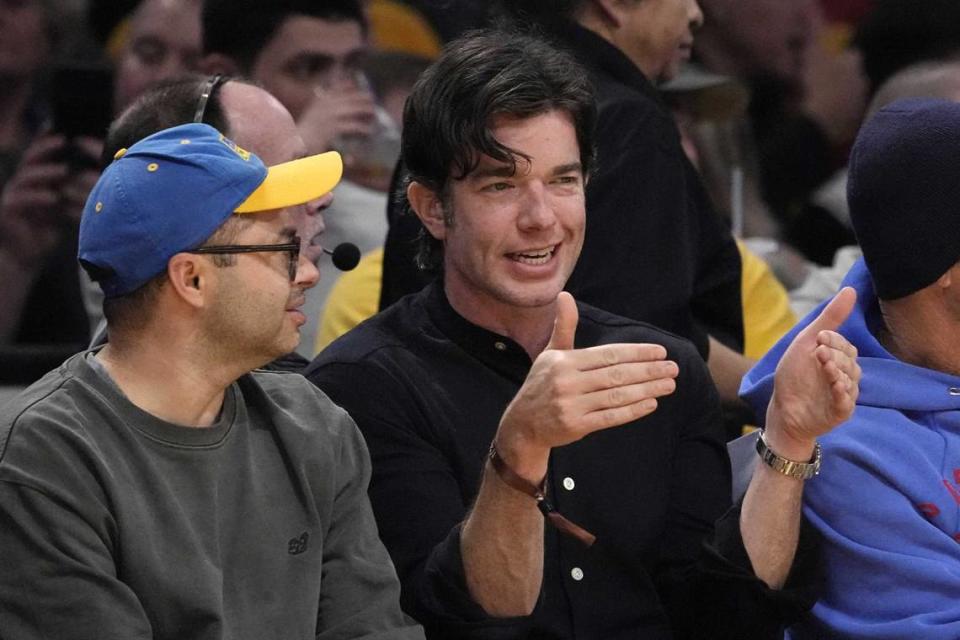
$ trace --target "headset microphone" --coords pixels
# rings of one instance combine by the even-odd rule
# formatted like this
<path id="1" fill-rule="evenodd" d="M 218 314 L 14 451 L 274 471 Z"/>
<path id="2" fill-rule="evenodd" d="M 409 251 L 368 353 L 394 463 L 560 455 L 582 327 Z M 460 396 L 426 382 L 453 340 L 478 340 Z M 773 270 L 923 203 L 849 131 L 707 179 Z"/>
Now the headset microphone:
<path id="1" fill-rule="evenodd" d="M 355 244 L 349 243 L 340 243 L 332 251 L 326 248 L 322 248 L 323 252 L 331 256 L 333 265 L 338 269 L 342 271 L 349 271 L 355 268 L 359 262 L 361 256 L 359 248 Z"/>

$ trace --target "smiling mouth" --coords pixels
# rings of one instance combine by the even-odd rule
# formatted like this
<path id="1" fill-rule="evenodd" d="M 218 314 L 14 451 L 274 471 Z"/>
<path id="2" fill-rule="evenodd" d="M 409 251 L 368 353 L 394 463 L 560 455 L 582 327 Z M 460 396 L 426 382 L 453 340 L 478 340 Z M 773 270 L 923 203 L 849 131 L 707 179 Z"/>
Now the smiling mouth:
<path id="1" fill-rule="evenodd" d="M 553 245 L 549 247 L 527 251 L 508 254 L 508 257 L 512 260 L 524 264 L 536 266 L 546 264 L 551 259 L 555 252 L 558 245 Z"/>

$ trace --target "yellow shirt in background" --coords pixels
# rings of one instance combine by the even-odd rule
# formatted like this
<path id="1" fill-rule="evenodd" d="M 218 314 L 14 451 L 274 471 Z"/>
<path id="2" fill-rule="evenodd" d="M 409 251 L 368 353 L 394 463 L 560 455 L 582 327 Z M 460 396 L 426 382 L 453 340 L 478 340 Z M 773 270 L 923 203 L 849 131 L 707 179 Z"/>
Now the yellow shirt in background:
<path id="1" fill-rule="evenodd" d="M 788 295 L 784 287 L 775 277 L 766 262 L 747 248 L 739 239 L 737 244 L 740 251 L 742 264 L 742 299 L 744 330 L 744 355 L 755 360 L 761 357 L 788 331 L 796 324 L 797 319 L 790 307 Z"/>
<path id="2" fill-rule="evenodd" d="M 384 252 L 382 246 L 363 256 L 356 268 L 343 274 L 337 281 L 326 300 L 315 345 L 315 355 L 337 338 L 353 328 L 361 322 L 378 312 Z"/>

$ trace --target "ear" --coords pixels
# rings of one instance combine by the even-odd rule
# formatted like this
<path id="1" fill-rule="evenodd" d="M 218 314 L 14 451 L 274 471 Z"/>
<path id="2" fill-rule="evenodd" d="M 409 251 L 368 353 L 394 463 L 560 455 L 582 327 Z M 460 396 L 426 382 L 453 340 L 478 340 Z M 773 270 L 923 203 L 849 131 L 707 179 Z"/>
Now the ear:
<path id="1" fill-rule="evenodd" d="M 204 73 L 209 75 L 220 74 L 234 76 L 241 75 L 239 66 L 232 57 L 219 53 L 211 53 L 204 57 L 200 64 L 200 67 Z"/>
<path id="2" fill-rule="evenodd" d="M 167 268 L 167 273 L 172 289 L 181 300 L 192 307 L 199 308 L 203 306 L 210 286 L 212 264 L 205 262 L 199 254 L 179 253 L 170 258 Z"/>
<path id="3" fill-rule="evenodd" d="M 597 16 L 601 21 L 609 25 L 619 28 L 622 23 L 621 10 L 624 0 L 592 0 L 592 5 Z"/>
<path id="4" fill-rule="evenodd" d="M 418 182 L 412 180 L 407 189 L 407 197 L 412 209 L 432 236 L 438 240 L 444 240 L 446 229 L 442 200 L 433 190 Z"/>
<path id="5" fill-rule="evenodd" d="M 939 277 L 936 281 L 936 285 L 941 289 L 945 290 L 951 288 L 953 280 L 953 276 L 956 275 L 960 278 L 960 263 L 955 264 Z"/>

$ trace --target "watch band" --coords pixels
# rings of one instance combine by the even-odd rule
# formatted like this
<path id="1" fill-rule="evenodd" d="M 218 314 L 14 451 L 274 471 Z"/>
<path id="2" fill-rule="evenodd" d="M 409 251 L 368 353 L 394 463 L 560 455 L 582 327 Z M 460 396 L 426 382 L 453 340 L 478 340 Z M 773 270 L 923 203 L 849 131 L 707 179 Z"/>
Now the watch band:
<path id="1" fill-rule="evenodd" d="M 782 475 L 803 480 L 809 479 L 819 474 L 821 465 L 822 453 L 820 444 L 816 442 L 813 457 L 809 462 L 798 462 L 782 457 L 768 447 L 764 437 L 764 430 L 761 429 L 756 442 L 756 450 L 762 462 Z"/>
<path id="2" fill-rule="evenodd" d="M 489 450 L 488 459 L 493 469 L 503 482 L 514 489 L 532 497 L 537 503 L 538 508 L 547 520 L 562 533 L 577 540 L 586 547 L 591 547 L 596 541 L 596 536 L 563 516 L 546 497 L 546 477 L 538 487 L 520 476 L 508 466 L 499 453 L 494 442 L 492 442 Z"/>
<path id="3" fill-rule="evenodd" d="M 513 471 L 500 456 L 495 444 L 492 441 L 488 453 L 490 462 L 496 472 L 505 483 L 512 488 L 528 495 L 533 498 L 539 503 L 546 499 L 546 478 L 537 486 L 523 478 Z"/>

